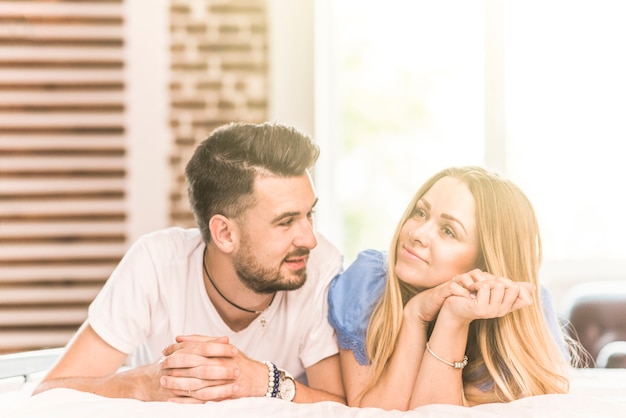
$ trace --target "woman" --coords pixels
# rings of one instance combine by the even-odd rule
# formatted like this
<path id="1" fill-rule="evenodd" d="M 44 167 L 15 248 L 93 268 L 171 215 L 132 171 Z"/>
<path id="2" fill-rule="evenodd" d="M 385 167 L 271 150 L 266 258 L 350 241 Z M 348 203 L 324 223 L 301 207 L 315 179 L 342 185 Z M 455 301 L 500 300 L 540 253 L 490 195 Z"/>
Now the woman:
<path id="1" fill-rule="evenodd" d="M 567 392 L 570 355 L 547 293 L 539 286 L 538 275 L 541 259 L 541 242 L 534 210 L 523 192 L 512 183 L 479 167 L 448 168 L 431 177 L 414 196 L 396 228 L 388 254 L 370 250 L 362 252 L 354 263 L 332 282 L 329 293 L 329 320 L 337 332 L 346 395 L 350 405 L 405 410 L 432 403 L 471 405 L 489 402 L 505 402 L 532 395 Z"/>

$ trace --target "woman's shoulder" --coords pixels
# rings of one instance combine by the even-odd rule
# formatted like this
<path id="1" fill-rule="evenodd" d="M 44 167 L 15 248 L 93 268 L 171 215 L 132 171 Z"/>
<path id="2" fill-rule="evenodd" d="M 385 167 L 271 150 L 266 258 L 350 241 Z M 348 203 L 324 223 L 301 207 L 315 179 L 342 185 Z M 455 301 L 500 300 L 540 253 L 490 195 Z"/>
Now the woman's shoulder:
<path id="1" fill-rule="evenodd" d="M 382 290 L 387 273 L 387 255 L 385 252 L 370 249 L 360 252 L 354 262 L 343 272 L 335 277 L 331 285 L 331 292 L 339 297 L 349 297 L 351 300 L 355 294 L 370 295 L 373 293 L 377 294 L 376 290 Z"/>
<path id="2" fill-rule="evenodd" d="M 336 331 L 340 347 L 344 349 L 352 349 L 361 365 L 368 361 L 365 355 L 365 337 L 370 318 L 376 304 L 384 291 L 387 273 L 387 253 L 375 250 L 366 250 L 359 253 L 355 261 L 342 273 L 336 276 L 331 283 L 328 296 L 329 308 L 328 320 Z"/>

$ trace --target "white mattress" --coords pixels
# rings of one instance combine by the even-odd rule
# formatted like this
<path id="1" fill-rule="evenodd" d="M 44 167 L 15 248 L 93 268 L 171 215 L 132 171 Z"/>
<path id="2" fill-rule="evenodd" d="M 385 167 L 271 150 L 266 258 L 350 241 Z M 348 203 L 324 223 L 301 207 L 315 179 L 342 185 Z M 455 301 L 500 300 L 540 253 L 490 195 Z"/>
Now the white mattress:
<path id="1" fill-rule="evenodd" d="M 224 417 L 235 418 L 265 417 L 278 418 L 319 417 L 381 418 L 396 417 L 407 418 L 430 417 L 510 417 L 514 418 L 541 417 L 552 418 L 565 417 L 569 418 L 626 417 L 626 369 L 579 369 L 573 371 L 572 388 L 571 393 L 566 395 L 546 395 L 527 398 L 505 404 L 487 404 L 469 408 L 447 405 L 430 405 L 406 412 L 384 410 L 372 408 L 352 408 L 332 402 L 324 402 L 308 405 L 287 403 L 276 399 L 252 398 L 207 403 L 203 405 L 192 405 L 163 402 L 145 402 L 129 399 L 112 399 L 68 389 L 54 389 L 32 397 L 30 394 L 38 376 L 29 381 L 19 378 L 4 379 L 0 384 L 0 417 L 12 418 L 57 417 L 61 418 L 134 417 L 175 418 L 179 417 L 190 418 Z"/>

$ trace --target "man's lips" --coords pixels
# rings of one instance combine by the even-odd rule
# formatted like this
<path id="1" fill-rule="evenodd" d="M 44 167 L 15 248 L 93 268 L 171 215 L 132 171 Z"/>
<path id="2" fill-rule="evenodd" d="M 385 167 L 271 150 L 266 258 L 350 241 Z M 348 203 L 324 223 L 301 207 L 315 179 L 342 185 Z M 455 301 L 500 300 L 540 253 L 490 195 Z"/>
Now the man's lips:
<path id="1" fill-rule="evenodd" d="M 305 255 L 300 255 L 287 257 L 284 261 L 284 263 L 297 270 L 306 267 L 307 262 L 309 257 L 309 253 Z"/>
<path id="2" fill-rule="evenodd" d="M 308 255 L 306 256 L 292 257 L 285 259 L 285 262 L 290 263 L 296 263 L 305 262 L 305 264 L 309 257 Z"/>

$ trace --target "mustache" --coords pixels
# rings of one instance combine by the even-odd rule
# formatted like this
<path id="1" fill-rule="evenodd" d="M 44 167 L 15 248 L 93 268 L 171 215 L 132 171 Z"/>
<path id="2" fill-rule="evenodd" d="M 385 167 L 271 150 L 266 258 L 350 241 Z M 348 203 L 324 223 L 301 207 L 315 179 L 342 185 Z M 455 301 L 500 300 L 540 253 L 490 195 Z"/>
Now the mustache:
<path id="1" fill-rule="evenodd" d="M 308 256 L 310 254 L 310 250 L 306 248 L 299 248 L 291 252 L 286 255 L 285 260 L 296 257 Z"/>

